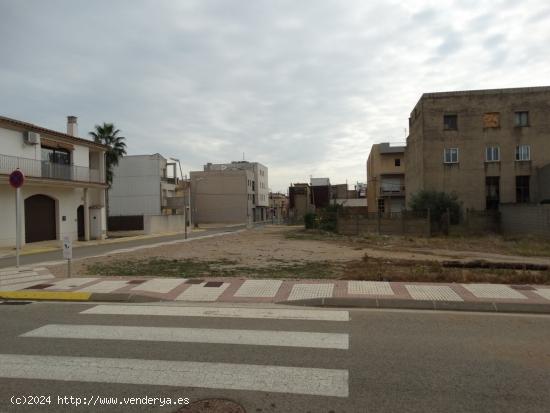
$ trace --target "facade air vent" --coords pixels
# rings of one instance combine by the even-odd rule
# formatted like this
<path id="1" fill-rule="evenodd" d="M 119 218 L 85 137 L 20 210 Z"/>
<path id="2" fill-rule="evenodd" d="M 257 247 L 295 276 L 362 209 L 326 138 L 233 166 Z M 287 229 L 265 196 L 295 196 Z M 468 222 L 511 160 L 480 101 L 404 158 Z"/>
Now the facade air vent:
<path id="1" fill-rule="evenodd" d="M 27 131 L 23 133 L 23 135 L 24 143 L 30 145 L 36 145 L 40 143 L 40 134 L 33 132 Z"/>

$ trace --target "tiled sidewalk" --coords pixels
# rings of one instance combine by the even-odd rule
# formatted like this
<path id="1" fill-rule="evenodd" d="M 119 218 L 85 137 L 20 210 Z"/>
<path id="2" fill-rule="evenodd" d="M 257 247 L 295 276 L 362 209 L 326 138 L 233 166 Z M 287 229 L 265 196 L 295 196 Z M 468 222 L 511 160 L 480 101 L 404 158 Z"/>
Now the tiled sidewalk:
<path id="1" fill-rule="evenodd" d="M 101 293 L 123 293 L 141 295 L 167 300 L 184 301 L 262 303 L 269 303 L 322 298 L 375 298 L 379 300 L 394 299 L 421 301 L 456 302 L 480 302 L 542 304 L 550 304 L 550 286 L 486 284 L 443 284 L 361 281 L 325 280 L 280 280 L 272 279 L 260 280 L 237 278 L 207 278 L 203 279 L 95 277 L 63 279 L 56 279 L 44 268 L 20 268 L 19 272 L 13 269 L 0 271 L 0 291 L 61 291 Z"/>

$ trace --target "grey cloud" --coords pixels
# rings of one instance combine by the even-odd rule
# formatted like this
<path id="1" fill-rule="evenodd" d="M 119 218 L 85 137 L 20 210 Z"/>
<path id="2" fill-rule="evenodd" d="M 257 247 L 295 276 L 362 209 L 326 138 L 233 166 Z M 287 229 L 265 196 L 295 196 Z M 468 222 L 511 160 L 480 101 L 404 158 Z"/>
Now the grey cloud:
<path id="1" fill-rule="evenodd" d="M 186 168 L 197 169 L 207 162 L 245 158 L 258 160 L 270 166 L 270 187 L 282 191 L 290 181 L 306 181 L 310 173 L 329 177 L 336 182 L 365 180 L 365 163 L 371 144 L 386 139 L 403 140 L 408 115 L 422 92 L 476 87 L 472 74 L 502 74 L 496 60 L 507 58 L 509 77 L 500 77 L 507 87 L 516 82 L 521 72 L 519 57 L 502 54 L 512 42 L 505 35 L 509 21 L 498 19 L 490 6 L 478 7 L 461 27 L 448 24 L 455 20 L 454 9 L 445 4 L 417 7 L 414 12 L 399 4 L 323 0 L 309 1 L 175 1 L 75 2 L 30 0 L 26 2 L 0 2 L 0 56 L 0 114 L 64 130 L 64 115 L 79 115 L 81 136 L 101 121 L 114 121 L 128 139 L 129 153 L 158 152 L 180 158 Z M 547 40 L 533 36 L 523 27 L 525 48 L 534 52 Z M 478 59 L 480 45 L 490 50 L 498 42 L 492 58 Z M 544 83 L 542 68 L 530 76 L 531 83 Z M 541 53 L 538 58 L 549 63 Z"/>

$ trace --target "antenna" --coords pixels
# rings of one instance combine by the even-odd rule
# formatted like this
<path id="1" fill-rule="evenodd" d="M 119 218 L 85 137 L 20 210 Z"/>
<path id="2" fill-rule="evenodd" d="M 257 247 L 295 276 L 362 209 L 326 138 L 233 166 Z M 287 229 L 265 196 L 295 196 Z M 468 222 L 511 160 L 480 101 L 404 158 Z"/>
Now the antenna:
<path id="1" fill-rule="evenodd" d="M 243 152 L 243 161 L 245 161 L 245 152 Z"/>

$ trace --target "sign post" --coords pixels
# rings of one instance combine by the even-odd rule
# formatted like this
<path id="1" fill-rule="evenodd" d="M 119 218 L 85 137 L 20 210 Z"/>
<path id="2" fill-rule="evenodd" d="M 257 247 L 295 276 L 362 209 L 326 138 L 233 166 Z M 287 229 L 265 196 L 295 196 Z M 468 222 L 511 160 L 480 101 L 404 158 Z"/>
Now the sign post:
<path id="1" fill-rule="evenodd" d="M 68 236 L 64 236 L 63 241 L 63 258 L 66 259 L 68 264 L 67 269 L 67 277 L 71 279 L 71 274 L 72 252 L 72 241 L 70 237 Z"/>
<path id="2" fill-rule="evenodd" d="M 25 180 L 24 175 L 18 168 L 9 175 L 9 182 L 12 187 L 16 189 L 15 195 L 16 199 L 16 267 L 19 268 L 20 264 L 21 233 L 21 188 Z"/>

